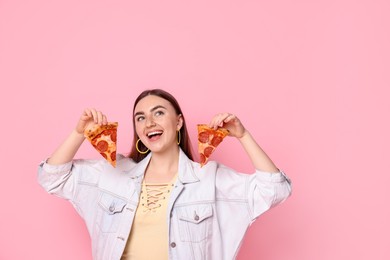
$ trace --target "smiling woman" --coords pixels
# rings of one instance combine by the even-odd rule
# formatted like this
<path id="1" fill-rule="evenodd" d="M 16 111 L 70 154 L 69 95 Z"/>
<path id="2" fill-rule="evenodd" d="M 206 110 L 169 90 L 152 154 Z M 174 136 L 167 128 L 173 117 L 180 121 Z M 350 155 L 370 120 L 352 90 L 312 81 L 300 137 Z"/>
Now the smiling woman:
<path id="1" fill-rule="evenodd" d="M 177 142 L 189 159 L 193 160 L 191 145 L 184 115 L 176 99 L 169 93 L 160 89 L 154 89 L 150 90 L 147 90 L 141 93 L 135 101 L 133 109 L 134 118 L 133 119 L 133 129 L 137 129 L 134 131 L 132 148 L 130 152 L 130 157 L 137 163 L 147 156 L 148 152 L 144 153 L 139 153 L 139 150 L 144 151 L 148 149 L 143 142 L 137 143 L 143 135 L 138 133 L 139 129 L 142 125 L 142 120 L 144 124 L 153 124 L 161 118 L 165 118 L 171 116 L 176 116 L 178 121 L 177 132 Z M 151 107 L 147 107 L 149 99 L 151 103 L 156 101 L 156 105 Z M 145 117 L 147 113 L 149 113 L 149 117 Z"/>
<path id="2" fill-rule="evenodd" d="M 222 127 L 228 130 L 229 136 L 234 137 L 239 141 L 248 155 L 254 167 L 254 174 L 240 173 L 214 161 L 210 161 L 203 166 L 193 160 L 188 132 L 184 115 L 177 101 L 172 95 L 161 89 L 143 91 L 135 101 L 133 109 L 134 138 L 129 158 L 119 155 L 116 169 L 104 160 L 74 160 L 73 158 L 84 140 L 83 131 L 91 125 L 108 124 L 106 115 L 94 109 L 88 109 L 84 111 L 75 129 L 46 162 L 42 162 L 39 168 L 39 182 L 49 192 L 69 200 L 74 204 L 88 227 L 92 241 L 93 259 L 232 259 L 236 257 L 246 231 L 253 221 L 272 207 L 284 201 L 291 193 L 291 183 L 288 177 L 278 169 L 235 115 L 228 113 L 216 114 L 210 121 L 208 127 L 216 129 Z"/>

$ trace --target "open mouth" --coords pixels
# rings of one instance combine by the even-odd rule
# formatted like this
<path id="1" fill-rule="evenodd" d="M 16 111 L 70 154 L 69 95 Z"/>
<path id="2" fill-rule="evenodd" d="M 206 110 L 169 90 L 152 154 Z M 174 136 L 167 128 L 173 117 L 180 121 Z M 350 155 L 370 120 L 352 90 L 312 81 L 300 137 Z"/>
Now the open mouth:
<path id="1" fill-rule="evenodd" d="M 147 137 L 151 140 L 155 140 L 159 138 L 163 133 L 163 131 L 154 131 L 147 133 Z"/>

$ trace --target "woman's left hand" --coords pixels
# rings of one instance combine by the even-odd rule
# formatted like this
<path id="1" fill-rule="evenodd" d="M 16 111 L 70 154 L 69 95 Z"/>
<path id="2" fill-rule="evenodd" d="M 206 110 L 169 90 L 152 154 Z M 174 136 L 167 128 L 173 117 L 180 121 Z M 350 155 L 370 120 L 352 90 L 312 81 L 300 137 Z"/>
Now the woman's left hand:
<path id="1" fill-rule="evenodd" d="M 223 127 L 229 131 L 229 135 L 234 137 L 239 138 L 243 137 L 246 132 L 245 128 L 241 122 L 238 117 L 237 118 L 234 114 L 228 113 L 219 113 L 213 117 L 209 124 L 209 127 L 216 129 L 219 127 Z"/>

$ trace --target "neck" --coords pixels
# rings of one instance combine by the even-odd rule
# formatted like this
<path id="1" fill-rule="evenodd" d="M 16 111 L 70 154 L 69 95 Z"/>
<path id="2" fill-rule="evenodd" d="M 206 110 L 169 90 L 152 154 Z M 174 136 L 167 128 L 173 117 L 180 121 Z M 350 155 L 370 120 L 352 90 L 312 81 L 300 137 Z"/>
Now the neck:
<path id="1" fill-rule="evenodd" d="M 161 153 L 153 153 L 148 166 L 147 172 L 149 172 L 153 175 L 166 175 L 170 176 L 176 174 L 178 170 L 179 155 L 180 151 L 179 152 L 179 147 L 174 147 L 176 148 L 165 151 Z"/>

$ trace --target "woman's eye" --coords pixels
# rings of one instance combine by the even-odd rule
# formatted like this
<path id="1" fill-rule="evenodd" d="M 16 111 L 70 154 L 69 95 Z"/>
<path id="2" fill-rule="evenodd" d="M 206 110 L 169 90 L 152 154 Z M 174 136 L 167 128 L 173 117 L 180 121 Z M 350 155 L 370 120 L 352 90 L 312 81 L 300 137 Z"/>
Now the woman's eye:
<path id="1" fill-rule="evenodd" d="M 145 118 L 142 116 L 140 116 L 136 118 L 136 121 L 139 122 L 143 120 Z"/>
<path id="2" fill-rule="evenodd" d="M 156 111 L 155 115 L 158 116 L 160 116 L 164 114 L 162 111 Z"/>

